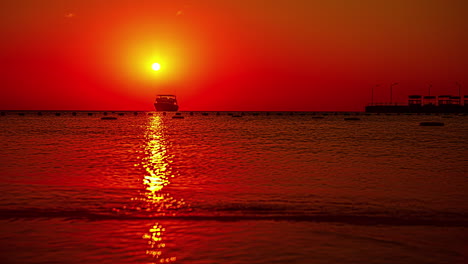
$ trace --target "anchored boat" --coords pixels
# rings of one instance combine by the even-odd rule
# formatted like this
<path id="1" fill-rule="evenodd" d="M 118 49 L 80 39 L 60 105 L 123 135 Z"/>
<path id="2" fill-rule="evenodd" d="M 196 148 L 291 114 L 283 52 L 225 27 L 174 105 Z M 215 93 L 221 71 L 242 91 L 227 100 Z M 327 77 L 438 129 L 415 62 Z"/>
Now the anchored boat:
<path id="1" fill-rule="evenodd" d="M 156 111 L 178 111 L 179 105 L 178 107 L 176 96 L 174 95 L 157 95 L 156 100 L 154 104 Z"/>

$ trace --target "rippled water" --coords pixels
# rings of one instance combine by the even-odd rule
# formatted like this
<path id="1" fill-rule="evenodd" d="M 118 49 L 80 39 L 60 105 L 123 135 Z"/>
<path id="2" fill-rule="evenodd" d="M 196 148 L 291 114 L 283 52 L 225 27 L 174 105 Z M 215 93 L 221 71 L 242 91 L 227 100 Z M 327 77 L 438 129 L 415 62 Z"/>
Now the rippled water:
<path id="1" fill-rule="evenodd" d="M 468 191 L 468 155 L 468 116 L 371 115 L 359 117 L 361 121 L 345 121 L 343 115 L 328 115 L 318 120 L 317 114 L 248 114 L 236 118 L 227 113 L 203 115 L 183 113 L 186 119 L 172 119 L 172 114 L 125 113 L 116 120 L 101 120 L 103 113 L 78 113 L 75 117 L 66 111 L 60 115 L 27 113 L 22 117 L 13 112 L 0 117 L 0 192 L 0 234 L 2 263 L 277 263 L 463 263 L 467 261 Z M 420 127 L 420 121 L 443 121 L 444 127 Z"/>

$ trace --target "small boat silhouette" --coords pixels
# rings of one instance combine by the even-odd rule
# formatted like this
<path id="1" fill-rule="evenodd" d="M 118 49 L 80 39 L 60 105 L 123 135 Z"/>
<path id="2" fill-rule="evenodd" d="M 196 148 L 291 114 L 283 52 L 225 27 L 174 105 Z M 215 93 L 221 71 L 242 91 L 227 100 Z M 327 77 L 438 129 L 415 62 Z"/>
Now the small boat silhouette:
<path id="1" fill-rule="evenodd" d="M 430 121 L 426 122 L 422 122 L 418 125 L 423 126 L 444 126 L 444 123 L 443 122 L 439 122 Z"/>
<path id="2" fill-rule="evenodd" d="M 156 111 L 178 111 L 179 107 L 177 103 L 177 100 L 175 95 L 157 95 L 156 100 L 154 104 Z"/>

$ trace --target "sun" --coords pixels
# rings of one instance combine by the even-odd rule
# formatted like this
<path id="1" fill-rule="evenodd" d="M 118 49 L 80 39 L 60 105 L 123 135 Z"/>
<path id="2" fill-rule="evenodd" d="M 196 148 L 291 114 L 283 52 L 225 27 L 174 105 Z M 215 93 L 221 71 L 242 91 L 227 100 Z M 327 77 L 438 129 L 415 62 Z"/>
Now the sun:
<path id="1" fill-rule="evenodd" d="M 159 71 L 161 67 L 159 63 L 153 63 L 152 65 L 152 69 L 155 71 Z"/>

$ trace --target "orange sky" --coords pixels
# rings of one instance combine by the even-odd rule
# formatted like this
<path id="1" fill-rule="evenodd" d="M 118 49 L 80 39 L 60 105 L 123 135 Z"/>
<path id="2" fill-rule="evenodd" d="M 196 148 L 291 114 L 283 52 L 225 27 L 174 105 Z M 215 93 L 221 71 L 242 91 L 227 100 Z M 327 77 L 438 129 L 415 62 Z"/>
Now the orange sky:
<path id="1" fill-rule="evenodd" d="M 0 2 L 0 30 L 1 86 L 0 109 L 85 110 L 153 110 L 154 95 L 161 93 L 176 93 L 182 110 L 264 110 L 361 111 L 370 100 L 371 88 L 377 84 L 383 85 L 375 90 L 375 101 L 389 102 L 389 84 L 399 82 L 394 88 L 394 101 L 404 102 L 407 94 L 424 94 L 429 84 L 433 85 L 432 94 L 458 94 L 456 81 L 463 85 L 462 94 L 467 94 L 468 78 L 468 4 L 462 0 L 410 0 L 376 1 L 372 0 L 350 1 L 345 0 L 309 1 L 278 0 L 274 1 L 216 0 L 184 1 L 132 0 L 5 0 Z M 161 71 L 151 71 L 151 63 L 161 62 Z"/>

